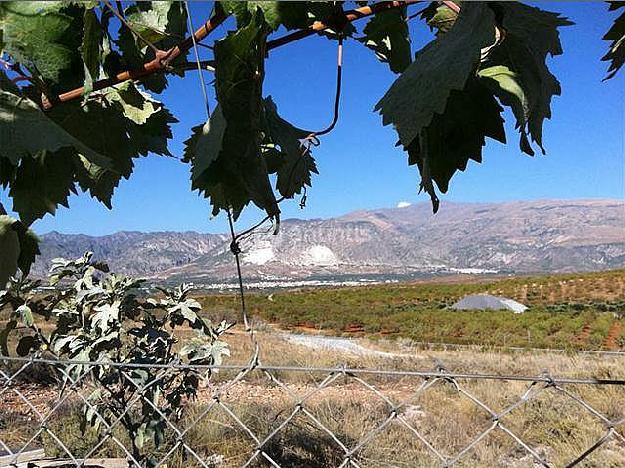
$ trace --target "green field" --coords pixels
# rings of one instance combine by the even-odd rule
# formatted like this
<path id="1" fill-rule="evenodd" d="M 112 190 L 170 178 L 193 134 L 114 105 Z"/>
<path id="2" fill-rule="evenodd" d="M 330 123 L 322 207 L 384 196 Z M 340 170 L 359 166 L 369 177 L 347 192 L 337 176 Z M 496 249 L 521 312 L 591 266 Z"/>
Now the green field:
<path id="1" fill-rule="evenodd" d="M 283 328 L 306 330 L 315 329 L 325 333 L 374 337 L 407 338 L 419 342 L 598 350 L 625 350 L 625 270 L 598 273 L 506 278 L 482 280 L 473 278 L 441 280 L 429 282 L 332 289 L 315 289 L 275 292 L 270 296 L 266 293 L 249 293 L 247 299 L 249 312 L 256 318 Z M 464 295 L 481 292 L 510 297 L 529 306 L 529 310 L 522 314 L 502 311 L 456 311 L 446 308 Z M 238 319 L 238 297 L 234 295 L 207 295 L 200 298 L 204 306 L 217 318 Z"/>

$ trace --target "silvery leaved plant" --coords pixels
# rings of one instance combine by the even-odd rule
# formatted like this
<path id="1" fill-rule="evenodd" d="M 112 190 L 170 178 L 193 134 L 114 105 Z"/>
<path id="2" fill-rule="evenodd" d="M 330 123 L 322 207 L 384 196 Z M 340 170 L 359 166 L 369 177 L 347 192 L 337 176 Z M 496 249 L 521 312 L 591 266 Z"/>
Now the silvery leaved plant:
<path id="1" fill-rule="evenodd" d="M 84 424 L 100 431 L 113 424 L 119 424 L 130 438 L 133 458 L 148 466 L 151 462 L 149 452 L 163 443 L 168 420 L 180 418 L 188 404 L 197 396 L 201 383 L 208 381 L 211 373 L 210 366 L 221 364 L 224 356 L 229 356 L 229 347 L 220 338 L 232 326 L 224 321 L 216 325 L 203 318 L 201 305 L 189 296 L 190 286 L 183 284 L 173 289 L 157 288 L 157 297 L 148 296 L 144 281 L 109 272 L 108 265 L 94 260 L 90 251 L 77 260 L 54 259 L 49 276 L 50 290 L 42 290 L 41 281 L 11 280 L 8 288 L 0 293 L 0 310 L 9 309 L 9 319 L 0 335 L 0 346 L 3 355 L 13 352 L 20 356 L 58 360 L 56 376 L 66 388 L 77 382 L 88 391 L 83 410 Z M 53 327 L 39 327 L 36 317 L 51 323 Z"/>

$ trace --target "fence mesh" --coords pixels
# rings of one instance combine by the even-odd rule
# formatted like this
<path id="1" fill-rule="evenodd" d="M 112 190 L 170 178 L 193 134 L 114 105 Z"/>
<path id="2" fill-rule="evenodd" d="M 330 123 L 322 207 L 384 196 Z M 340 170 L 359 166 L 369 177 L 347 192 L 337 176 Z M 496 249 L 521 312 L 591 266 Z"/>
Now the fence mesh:
<path id="1" fill-rule="evenodd" d="M 2 466 L 216 466 L 352 466 L 622 466 L 625 462 L 625 381 L 610 379 L 574 379 L 547 375 L 527 376 L 451 373 L 441 366 L 430 371 L 401 371 L 337 368 L 270 367 L 254 361 L 244 366 L 215 366 L 183 416 L 167 414 L 149 397 L 151 386 L 186 366 L 175 364 L 149 367 L 155 377 L 137 388 L 116 420 L 103 417 L 88 398 L 95 384 L 94 373 L 103 366 L 115 366 L 129 382 L 135 382 L 131 374 L 147 365 L 12 358 L 0 358 L 0 442 Z M 136 459 L 122 426 L 125 415 L 145 410 L 146 405 L 160 415 L 164 428 L 164 442 L 158 447 L 148 447 L 150 462 Z M 80 425 L 85 410 L 102 424 L 98 431 Z M 207 368 L 197 366 L 198 375 L 206 375 Z"/>

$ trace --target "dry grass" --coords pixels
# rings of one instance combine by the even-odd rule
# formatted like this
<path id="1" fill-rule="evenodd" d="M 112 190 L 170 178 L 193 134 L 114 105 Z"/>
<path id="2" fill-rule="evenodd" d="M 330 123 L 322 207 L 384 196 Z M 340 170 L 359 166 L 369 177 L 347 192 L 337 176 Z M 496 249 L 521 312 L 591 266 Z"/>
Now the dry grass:
<path id="1" fill-rule="evenodd" d="M 402 349 L 402 354 L 415 354 L 398 358 L 342 354 L 315 350 L 286 342 L 273 332 L 258 333 L 262 364 L 270 366 L 333 367 L 339 365 L 356 368 L 407 370 L 430 370 L 442 363 L 449 372 L 459 372 L 536 375 L 544 370 L 556 376 L 611 378 L 625 377 L 625 358 L 612 356 L 528 352 L 506 353 L 490 351 L 430 351 Z M 403 419 L 418 430 L 434 447 L 446 456 L 454 455 L 493 423 L 488 414 L 448 382 L 440 381 L 423 393 L 415 394 L 422 378 L 370 374 L 362 378 L 394 403 Z M 601 422 L 573 401 L 554 389 L 549 389 L 502 418 L 502 423 L 559 467 L 593 444 L 606 431 Z M 327 376 L 325 372 L 272 372 L 287 388 L 276 385 L 260 370 L 253 370 L 244 380 L 222 392 L 220 401 L 234 412 L 261 440 L 291 414 L 297 402 Z M 303 405 L 348 447 L 353 447 L 372 430 L 385 421 L 393 408 L 354 378 L 340 377 L 328 387 L 315 392 Z M 335 467 L 342 462 L 342 451 L 332 438 L 301 411 L 262 448 L 284 467 Z M 241 466 L 254 452 L 254 442 L 222 407 L 214 406 L 186 436 L 187 443 L 204 457 L 215 456 L 223 461 L 222 466 Z M 423 444 L 405 426 L 395 420 L 356 454 L 360 466 L 373 467 L 437 466 L 436 460 Z M 458 466 L 532 466 L 532 460 L 502 431 L 495 431 L 483 439 Z M 528 383 L 508 381 L 460 380 L 460 385 L 497 413 L 518 399 L 528 387 Z M 75 398 L 51 422 L 50 427 L 78 455 L 99 439 L 97 433 L 80 430 L 79 403 Z M 568 389 L 611 419 L 625 415 L 625 387 L 568 385 Z M 16 396 L 4 401 L 0 429 L 1 437 L 15 445 L 26 440 L 36 426 L 25 405 L 20 405 Z M 223 371 L 214 376 L 211 388 L 206 388 L 180 425 L 185 426 L 210 406 L 212 390 L 223 387 L 234 374 Z M 585 466 L 624 466 L 625 447 L 611 441 L 596 453 Z M 247 363 L 252 346 L 247 335 L 236 330 L 227 338 L 233 352 L 229 364 Z M 53 388 L 30 385 L 24 388 L 42 409 L 49 408 L 57 395 Z M 182 451 L 176 451 L 168 466 L 197 466 Z M 46 444 L 51 454 L 61 454 L 49 436 L 37 442 Z M 99 455 L 120 456 L 120 451 L 108 443 Z M 259 459 L 251 466 L 265 466 Z M 625 434 L 625 424 L 616 429 Z"/>

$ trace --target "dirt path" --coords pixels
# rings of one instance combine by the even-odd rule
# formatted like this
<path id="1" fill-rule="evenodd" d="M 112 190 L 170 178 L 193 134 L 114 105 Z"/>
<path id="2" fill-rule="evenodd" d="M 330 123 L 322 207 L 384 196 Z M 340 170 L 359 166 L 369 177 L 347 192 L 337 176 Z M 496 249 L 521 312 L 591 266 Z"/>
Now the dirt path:
<path id="1" fill-rule="evenodd" d="M 388 357 L 414 357 L 414 354 L 396 353 L 376 350 L 362 345 L 350 338 L 316 335 L 292 334 L 283 334 L 282 338 L 290 343 L 317 349 L 322 349 L 354 354 L 359 355 L 379 356 Z"/>

